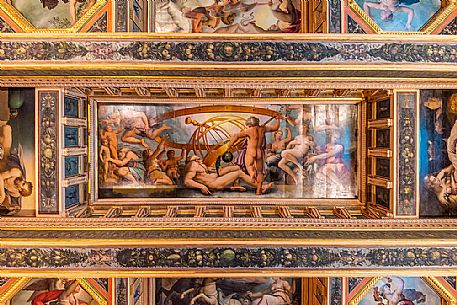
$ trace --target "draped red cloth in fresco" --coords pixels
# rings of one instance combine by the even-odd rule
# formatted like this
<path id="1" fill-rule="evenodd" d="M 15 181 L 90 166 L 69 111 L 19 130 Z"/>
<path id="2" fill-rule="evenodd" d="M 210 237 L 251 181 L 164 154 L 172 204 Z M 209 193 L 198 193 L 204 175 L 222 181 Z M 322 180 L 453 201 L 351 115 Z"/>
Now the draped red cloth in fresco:
<path id="1" fill-rule="evenodd" d="M 58 299 L 65 291 L 66 290 L 50 290 L 52 291 L 44 292 L 42 293 L 37 295 L 32 301 L 32 305 L 45 305 L 47 302 Z"/>

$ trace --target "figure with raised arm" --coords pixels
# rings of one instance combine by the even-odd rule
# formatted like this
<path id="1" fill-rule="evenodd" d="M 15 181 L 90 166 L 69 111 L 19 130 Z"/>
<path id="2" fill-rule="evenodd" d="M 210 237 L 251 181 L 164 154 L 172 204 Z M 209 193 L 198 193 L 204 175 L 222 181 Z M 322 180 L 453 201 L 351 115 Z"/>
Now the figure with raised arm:
<path id="1" fill-rule="evenodd" d="M 270 126 L 260 125 L 260 119 L 251 115 L 246 121 L 246 129 L 232 136 L 227 146 L 228 151 L 236 141 L 245 138 L 245 146 L 238 157 L 236 163 L 244 170 L 248 173 L 252 180 L 252 182 L 256 182 L 256 195 L 262 195 L 262 186 L 264 179 L 265 171 L 266 142 L 265 137 L 266 133 L 273 132 L 279 129 L 279 123 L 280 125 L 279 117 L 275 117 L 275 124 Z"/>
<path id="2" fill-rule="evenodd" d="M 308 135 L 308 125 L 304 124 L 302 127 L 302 134 L 298 135 L 292 141 L 287 144 L 286 149 L 281 152 L 281 159 L 278 164 L 278 167 L 282 169 L 286 173 L 291 176 L 295 184 L 299 184 L 302 180 L 303 160 L 311 151 L 315 147 L 314 138 L 310 135 Z M 293 171 L 288 164 L 290 162 L 296 166 L 297 171 Z"/>

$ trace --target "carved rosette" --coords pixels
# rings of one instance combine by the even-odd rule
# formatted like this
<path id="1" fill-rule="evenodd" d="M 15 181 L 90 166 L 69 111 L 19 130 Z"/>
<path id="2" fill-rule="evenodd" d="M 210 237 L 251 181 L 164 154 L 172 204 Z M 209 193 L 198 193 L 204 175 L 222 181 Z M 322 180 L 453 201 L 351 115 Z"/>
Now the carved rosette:
<path id="1" fill-rule="evenodd" d="M 38 214 L 56 214 L 59 212 L 58 201 L 58 175 L 57 152 L 58 148 L 57 127 L 57 118 L 59 90 L 47 90 L 45 91 L 38 91 L 39 109 L 39 136 L 40 140 L 39 145 L 39 201 Z"/>
<path id="2" fill-rule="evenodd" d="M 411 92 L 397 92 L 398 118 L 398 135 L 397 139 L 398 151 L 398 187 L 397 200 L 396 215 L 401 216 L 417 216 L 416 197 L 415 191 L 417 182 L 416 173 L 416 161 L 417 157 L 416 152 L 417 141 L 416 132 L 416 118 L 418 93 L 415 91 Z"/>

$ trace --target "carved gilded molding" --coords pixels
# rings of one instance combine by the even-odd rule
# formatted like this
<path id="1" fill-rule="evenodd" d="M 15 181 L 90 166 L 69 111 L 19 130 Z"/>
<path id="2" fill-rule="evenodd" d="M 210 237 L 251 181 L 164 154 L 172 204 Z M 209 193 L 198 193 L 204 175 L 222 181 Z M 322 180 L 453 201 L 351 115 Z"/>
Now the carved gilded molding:
<path id="1" fill-rule="evenodd" d="M 377 276 L 372 278 L 365 284 L 363 288 L 359 290 L 356 294 L 350 301 L 348 305 L 356 305 L 360 303 L 365 296 L 382 278 L 381 276 Z"/>
<path id="2" fill-rule="evenodd" d="M 107 299 L 103 296 L 101 292 L 94 288 L 90 282 L 87 279 L 79 278 L 77 279 L 76 279 L 85 291 L 96 301 L 98 305 L 108 305 L 109 303 Z"/>
<path id="3" fill-rule="evenodd" d="M 24 278 L 19 278 L 14 280 L 14 281 L 0 296 L 0 304 L 9 300 L 13 297 L 23 288 L 24 288 L 31 279 L 32 278 L 22 277 Z"/>
<path id="4" fill-rule="evenodd" d="M 209 80 L 200 78 L 188 79 L 170 78 L 168 79 L 152 77 L 99 77 L 63 77 L 59 76 L 49 77 L 8 77 L 0 76 L 0 86 L 5 87 L 28 87 L 32 86 L 41 87 L 89 87 L 100 88 L 104 86 L 114 86 L 128 88 L 143 87 L 149 87 L 153 88 L 162 87 L 191 88 L 197 87 L 208 88 L 218 88 L 277 89 L 345 89 L 349 88 L 360 89 L 409 89 L 413 88 L 422 89 L 455 89 L 457 86 L 457 77 L 450 79 L 435 77 L 431 78 L 409 79 L 376 78 L 368 77 L 355 78 L 353 77 L 313 78 L 300 77 L 285 80 L 281 78 L 264 79 L 260 78 L 244 79 L 226 78 Z"/>
<path id="5" fill-rule="evenodd" d="M 453 305 L 457 304 L 457 300 L 456 296 L 445 287 L 443 285 L 437 278 L 431 277 L 426 277 L 422 279 L 434 290 L 446 301 L 448 305 Z"/>
<path id="6" fill-rule="evenodd" d="M 87 230 L 102 229 L 155 229 L 160 228 L 166 230 L 179 228 L 202 229 L 212 229 L 216 230 L 225 229 L 255 228 L 256 230 L 277 229 L 279 228 L 292 230 L 294 229 L 307 230 L 311 229 L 320 230 L 373 230 L 377 229 L 400 230 L 416 230 L 420 229 L 437 230 L 454 230 L 457 226 L 457 219 L 382 219 L 378 220 L 374 219 L 333 219 L 287 218 L 283 219 L 271 218 L 213 218 L 209 217 L 205 218 L 184 217 L 176 218 L 158 218 L 160 217 L 110 219 L 104 218 L 57 218 L 39 217 L 35 218 L 13 217 L 1 217 L 0 229 L 44 229 L 48 230 L 63 229 L 82 229 Z"/>

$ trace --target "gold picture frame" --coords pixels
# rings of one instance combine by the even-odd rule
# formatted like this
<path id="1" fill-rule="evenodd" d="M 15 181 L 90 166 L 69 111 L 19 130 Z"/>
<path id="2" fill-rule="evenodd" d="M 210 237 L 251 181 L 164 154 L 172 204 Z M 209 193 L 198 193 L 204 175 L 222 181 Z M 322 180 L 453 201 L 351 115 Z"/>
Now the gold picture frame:
<path id="1" fill-rule="evenodd" d="M 90 98 L 90 123 L 89 148 L 90 162 L 89 177 L 90 193 L 89 206 L 95 209 L 118 208 L 133 206 L 163 206 L 184 205 L 190 207 L 194 206 L 196 210 L 204 205 L 225 206 L 229 205 L 242 206 L 258 205 L 283 206 L 291 205 L 296 206 L 315 206 L 317 202 L 320 206 L 333 207 L 346 207 L 358 209 L 363 207 L 360 193 L 362 184 L 360 175 L 355 174 L 356 186 L 356 198 L 267 198 L 240 197 L 230 198 L 206 197 L 202 198 L 196 197 L 150 198 L 152 197 L 129 198 L 127 204 L 125 198 L 99 198 L 98 174 L 98 141 L 99 137 L 97 109 L 99 104 L 115 104 L 124 105 L 147 104 L 178 104 L 192 105 L 215 104 L 227 104 L 242 105 L 247 100 L 236 98 L 227 98 L 222 101 L 209 98 L 193 101 L 185 99 L 144 99 L 132 98 L 98 97 Z M 281 99 L 281 103 L 286 103 L 292 105 L 299 105 L 306 104 L 313 105 L 317 104 L 356 105 L 359 116 L 363 98 L 355 97 L 323 98 L 285 98 Z M 259 99 L 251 98 L 248 103 L 256 106 L 267 105 L 280 102 L 276 99 Z M 362 151 L 367 148 L 362 147 L 361 133 L 358 133 L 356 142 L 357 150 L 355 154 L 359 157 Z M 361 130 L 362 126 L 362 117 L 358 116 L 356 129 Z M 361 172 L 365 162 L 357 162 L 357 173 Z"/>

